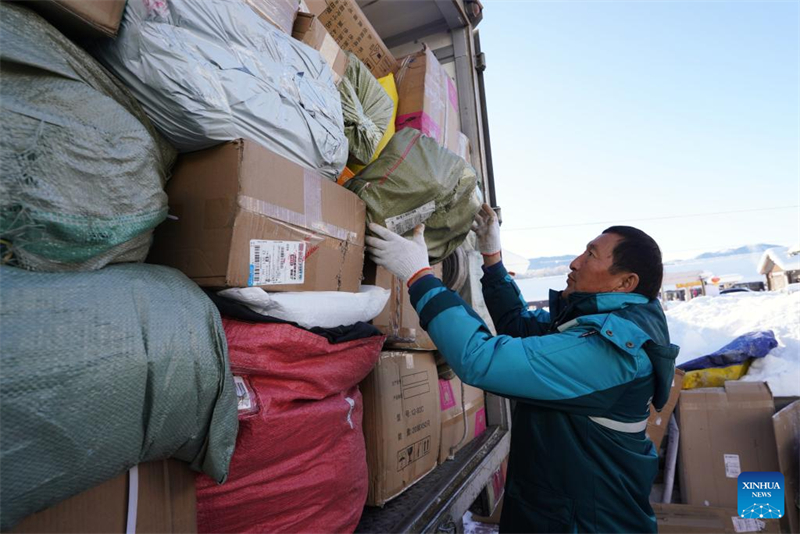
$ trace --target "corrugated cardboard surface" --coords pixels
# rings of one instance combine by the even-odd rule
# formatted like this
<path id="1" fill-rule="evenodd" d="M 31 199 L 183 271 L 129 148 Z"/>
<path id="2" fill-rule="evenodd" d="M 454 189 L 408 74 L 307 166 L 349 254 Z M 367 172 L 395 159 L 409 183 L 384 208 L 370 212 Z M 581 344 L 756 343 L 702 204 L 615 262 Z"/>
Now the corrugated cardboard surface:
<path id="1" fill-rule="evenodd" d="M 246 3 L 260 16 L 285 33 L 290 35 L 292 33 L 294 21 L 299 7 L 297 0 L 245 0 Z"/>
<path id="2" fill-rule="evenodd" d="M 650 409 L 650 415 L 648 418 L 646 434 L 652 441 L 656 449 L 660 448 L 671 416 L 677 404 L 680 395 L 685 372 L 680 369 L 676 369 L 668 400 L 661 412 L 657 412 L 651 404 Z"/>
<path id="3" fill-rule="evenodd" d="M 316 15 L 342 50 L 352 52 L 367 66 L 372 74 L 377 78 L 383 77 L 390 73 L 396 72 L 397 64 L 395 59 L 358 5 L 355 0 L 307 0 L 306 3 L 311 13 Z"/>
<path id="4" fill-rule="evenodd" d="M 798 493 L 800 486 L 800 401 L 796 401 L 772 416 L 773 425 L 777 447 L 779 470 L 784 476 L 785 480 L 784 488 L 786 505 L 786 513 L 781 520 L 784 532 L 800 532 L 800 519 L 797 504 Z"/>
<path id="5" fill-rule="evenodd" d="M 508 462 L 508 457 L 506 457 L 498 468 L 492 475 L 490 479 L 470 508 L 473 513 L 473 519 L 482 522 L 492 522 L 492 519 L 496 517 L 499 523 L 498 509 L 501 505 L 504 494 Z"/>
<path id="6" fill-rule="evenodd" d="M 116 35 L 119 27 L 127 0 L 26 0 L 24 4 L 35 9 L 57 28 L 66 34 L 73 37 L 93 38 L 107 36 L 112 37 Z"/>
<path id="7" fill-rule="evenodd" d="M 436 350 L 436 346 L 428 335 L 420 326 L 418 315 L 412 305 L 406 284 L 385 269 L 377 266 L 368 259 L 364 263 L 364 270 L 363 283 L 369 285 L 375 285 L 391 291 L 390 297 L 381 313 L 372 320 L 372 324 L 387 336 L 386 347 L 405 350 Z M 434 275 L 441 279 L 442 275 L 442 264 L 437 264 L 432 267 Z"/>
<path id="8" fill-rule="evenodd" d="M 197 532 L 196 519 L 195 476 L 186 463 L 172 460 L 145 463 L 138 466 L 138 498 L 136 532 L 161 532 L 184 533 Z M 10 531 L 17 533 L 62 533 L 73 532 L 96 533 L 125 533 L 128 513 L 128 492 L 130 475 L 126 473 L 40 512 L 26 518 Z"/>
<path id="9" fill-rule="evenodd" d="M 460 155 L 464 152 L 463 140 L 460 135 L 460 117 L 458 107 L 457 91 L 453 81 L 427 46 L 422 51 L 403 58 L 400 63 L 402 65 L 396 77 L 399 98 L 396 127 L 398 131 L 406 127 L 413 127 L 436 139 L 439 144 Z"/>
<path id="10" fill-rule="evenodd" d="M 437 372 L 433 352 L 382 352 L 379 360 L 372 372 L 360 385 L 364 401 L 364 429 L 369 477 L 368 505 L 379 506 L 401 493 L 436 467 L 440 436 L 440 416 Z"/>
<path id="11" fill-rule="evenodd" d="M 148 261 L 178 268 L 201 286 L 220 287 L 245 287 L 249 284 L 251 240 L 305 242 L 304 282 L 262 286 L 271 291 L 358 291 L 363 264 L 365 219 L 365 204 L 354 194 L 331 181 L 303 168 L 251 141 L 237 140 L 202 151 L 181 155 L 167 188 L 172 219 L 168 219 L 158 227 Z"/>
<path id="12" fill-rule="evenodd" d="M 774 407 L 772 395 L 765 382 L 727 381 L 724 388 L 705 388 L 682 391 L 679 402 L 680 452 L 680 484 L 683 500 L 686 504 L 737 508 L 737 478 L 739 473 L 747 471 L 778 471 L 775 437 L 772 422 Z"/>
<path id="13" fill-rule="evenodd" d="M 780 529 L 778 520 L 767 520 L 743 519 L 738 517 L 736 508 L 725 508 L 687 505 L 683 504 L 666 504 L 652 503 L 658 523 L 658 530 L 660 534 L 731 534 L 747 532 L 756 532 L 779 533 Z"/>
<path id="14" fill-rule="evenodd" d="M 334 79 L 337 84 L 345 72 L 347 65 L 347 56 L 330 35 L 323 24 L 313 14 L 301 12 L 297 14 L 292 33 L 294 38 L 303 42 L 318 51 L 330 66 L 334 74 Z"/>
<path id="15" fill-rule="evenodd" d="M 485 429 L 485 407 L 483 390 L 465 384 L 457 377 L 450 380 L 439 379 L 439 386 L 441 417 L 441 439 L 439 453 L 439 463 L 445 462 L 450 454 L 450 448 L 458 444 L 454 452 L 463 448 Z M 464 418 L 461 400 L 462 388 L 464 389 L 464 406 L 467 416 L 467 435 L 463 442 L 459 444 L 464 434 Z M 479 416 L 483 418 L 476 430 L 476 420 Z"/>

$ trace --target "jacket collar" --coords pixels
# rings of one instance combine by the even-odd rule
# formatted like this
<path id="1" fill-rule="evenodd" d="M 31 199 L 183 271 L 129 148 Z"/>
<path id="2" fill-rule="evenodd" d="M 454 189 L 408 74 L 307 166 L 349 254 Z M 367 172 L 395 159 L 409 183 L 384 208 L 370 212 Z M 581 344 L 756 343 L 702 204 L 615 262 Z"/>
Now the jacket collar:
<path id="1" fill-rule="evenodd" d="M 604 293 L 589 293 L 575 292 L 570 294 L 566 299 L 562 298 L 563 291 L 550 290 L 550 311 L 553 329 L 566 322 L 581 316 L 612 312 L 623 309 L 631 305 L 640 304 L 646 304 L 650 301 L 645 296 L 635 293 L 622 293 L 618 292 Z"/>

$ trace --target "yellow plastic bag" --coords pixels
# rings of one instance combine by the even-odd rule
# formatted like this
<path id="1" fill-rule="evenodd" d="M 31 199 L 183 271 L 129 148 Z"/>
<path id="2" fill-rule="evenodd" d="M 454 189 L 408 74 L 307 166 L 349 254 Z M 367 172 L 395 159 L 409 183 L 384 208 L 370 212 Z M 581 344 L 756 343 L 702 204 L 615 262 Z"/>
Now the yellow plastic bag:
<path id="1" fill-rule="evenodd" d="M 725 367 L 701 369 L 686 372 L 683 381 L 682 390 L 710 387 L 723 387 L 726 380 L 737 380 L 746 374 L 753 359 L 749 359 L 743 363 Z"/>
<path id="2" fill-rule="evenodd" d="M 377 147 L 371 161 L 375 161 L 395 133 L 395 124 L 399 100 L 399 96 L 393 74 L 389 73 L 388 75 L 377 80 L 392 100 L 393 102 L 393 111 L 390 123 L 386 130 L 384 135 Z M 357 175 L 366 165 L 350 164 L 347 166 Z"/>

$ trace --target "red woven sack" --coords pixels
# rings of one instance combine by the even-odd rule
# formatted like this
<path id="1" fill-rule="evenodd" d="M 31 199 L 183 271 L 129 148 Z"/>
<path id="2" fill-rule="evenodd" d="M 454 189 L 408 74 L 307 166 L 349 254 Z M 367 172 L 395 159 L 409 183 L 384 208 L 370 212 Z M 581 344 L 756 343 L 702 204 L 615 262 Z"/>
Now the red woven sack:
<path id="1" fill-rule="evenodd" d="M 197 476 L 197 507 L 198 531 L 202 533 L 250 532 L 352 532 L 359 521 L 366 498 L 368 479 L 362 424 L 363 404 L 357 384 L 366 377 L 378 359 L 384 338 L 377 336 L 332 345 L 325 338 L 287 324 L 249 323 L 225 318 L 223 323 L 228 343 L 232 372 L 237 377 L 237 390 L 247 389 L 250 407 L 240 396 L 239 431 L 227 481 L 220 486 L 204 475 Z"/>

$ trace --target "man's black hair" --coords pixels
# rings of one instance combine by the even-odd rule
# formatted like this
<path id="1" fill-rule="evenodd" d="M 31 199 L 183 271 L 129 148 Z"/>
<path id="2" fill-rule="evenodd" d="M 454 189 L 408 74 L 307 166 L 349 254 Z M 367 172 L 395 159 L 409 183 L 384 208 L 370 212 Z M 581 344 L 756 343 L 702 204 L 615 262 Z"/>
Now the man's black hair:
<path id="1" fill-rule="evenodd" d="M 612 226 L 601 232 L 605 234 L 615 234 L 622 237 L 613 250 L 613 263 L 609 271 L 613 274 L 623 272 L 636 273 L 640 279 L 634 292 L 641 294 L 650 299 L 656 298 L 660 292 L 663 276 L 663 268 L 661 251 L 656 242 L 648 235 L 639 229 L 628 226 Z"/>

